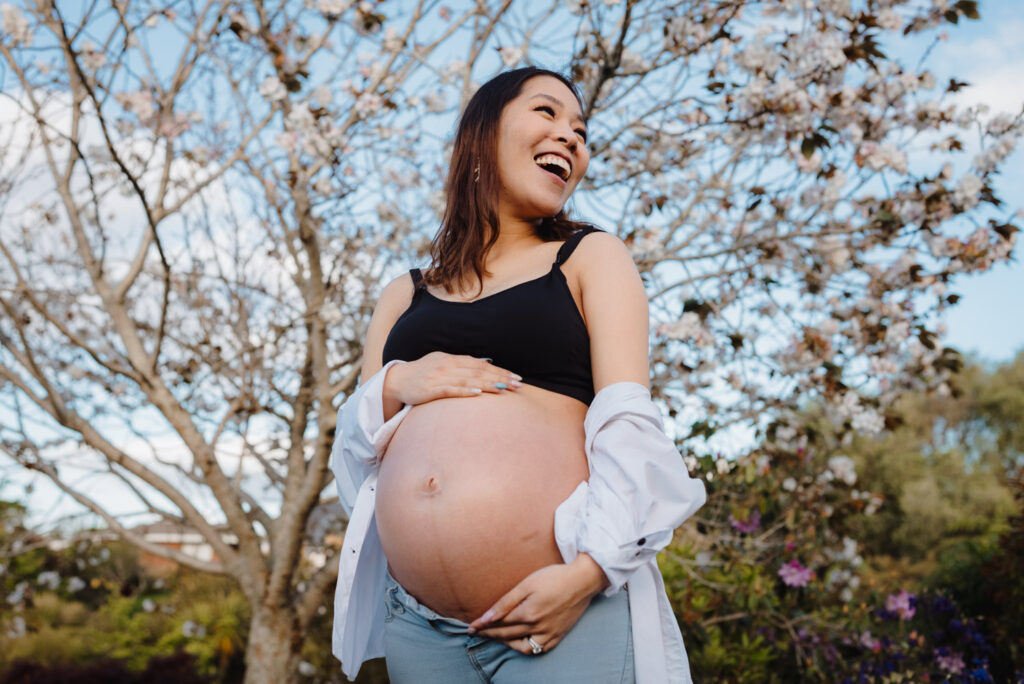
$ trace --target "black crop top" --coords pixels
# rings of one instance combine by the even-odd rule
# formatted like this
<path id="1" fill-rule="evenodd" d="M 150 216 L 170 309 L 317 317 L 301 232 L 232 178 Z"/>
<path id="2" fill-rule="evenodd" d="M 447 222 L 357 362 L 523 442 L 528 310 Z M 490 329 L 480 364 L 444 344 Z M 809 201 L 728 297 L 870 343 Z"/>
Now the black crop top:
<path id="1" fill-rule="evenodd" d="M 389 334 L 383 350 L 383 364 L 393 360 L 413 361 L 433 351 L 491 358 L 494 364 L 523 376 L 523 382 L 575 398 L 589 406 L 594 397 L 589 333 L 560 268 L 584 236 L 599 229 L 587 226 L 570 236 L 558 251 L 556 260 L 547 274 L 470 302 L 456 302 L 439 299 L 426 290 L 419 268 L 410 271 L 416 289 L 409 307 L 397 320 Z"/>

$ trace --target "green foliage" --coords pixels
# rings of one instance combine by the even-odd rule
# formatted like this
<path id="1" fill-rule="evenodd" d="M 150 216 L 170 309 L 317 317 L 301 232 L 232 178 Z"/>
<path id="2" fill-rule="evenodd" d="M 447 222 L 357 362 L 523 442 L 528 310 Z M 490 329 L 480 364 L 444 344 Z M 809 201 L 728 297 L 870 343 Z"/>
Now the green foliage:
<path id="1" fill-rule="evenodd" d="M 99 544 L 79 543 L 59 552 L 42 547 L 14 557 L 2 578 L 4 589 L 22 587 L 23 599 L 0 619 L 0 673 L 8 670 L 16 660 L 50 664 L 84 664 L 108 657 L 135 671 L 143 671 L 153 659 L 181 652 L 195 656 L 199 674 L 220 675 L 239 668 L 245 645 L 249 614 L 248 603 L 230 579 L 206 576 L 183 568 L 166 578 L 150 578 L 139 568 L 136 550 L 123 542 Z M 41 573 L 52 573 L 49 581 L 41 583 Z"/>
<path id="2" fill-rule="evenodd" d="M 731 463 L 709 457 L 686 459 L 708 482 L 709 501 L 664 554 L 661 568 L 687 644 L 695 679 L 713 681 L 774 682 L 809 681 L 942 681 L 958 671 L 968 681 L 1012 680 L 1024 649 L 1024 579 L 1018 568 L 1024 567 L 1024 489 L 1019 478 L 1022 434 L 1019 416 L 1024 414 L 1024 354 L 1008 365 L 988 371 L 975 365 L 964 367 L 947 396 L 907 395 L 885 419 L 892 429 L 881 438 L 843 437 L 814 405 L 806 408 L 795 436 L 772 428 L 759 448 Z M 918 610 L 895 611 L 912 600 Z"/>

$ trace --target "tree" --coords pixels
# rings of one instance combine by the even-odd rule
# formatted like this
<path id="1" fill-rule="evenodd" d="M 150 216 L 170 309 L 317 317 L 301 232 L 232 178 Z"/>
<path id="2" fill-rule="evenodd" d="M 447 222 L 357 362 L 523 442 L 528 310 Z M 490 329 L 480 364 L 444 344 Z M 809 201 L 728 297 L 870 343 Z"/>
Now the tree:
<path id="1" fill-rule="evenodd" d="M 252 607 L 247 682 L 294 681 L 303 632 L 335 583 L 336 556 L 311 575 L 298 569 L 312 520 L 331 520 L 328 460 L 338 403 L 353 389 L 361 368 L 361 342 L 382 278 L 423 257 L 435 227 L 453 116 L 482 79 L 526 59 L 562 66 L 581 84 L 594 158 L 578 204 L 632 247 L 653 301 L 653 388 L 674 418 L 682 410 L 692 444 L 730 425 L 772 426 L 777 439 L 801 439 L 787 417 L 804 397 L 820 397 L 846 429 L 878 431 L 887 406 L 904 386 L 942 386 L 958 355 L 937 345 L 934 314 L 956 301 L 948 284 L 1009 256 L 1016 230 L 989 182 L 1022 133 L 1022 117 L 960 110 L 946 100 L 962 83 L 937 88 L 932 75 L 885 56 L 886 42 L 977 16 L 976 3 L 731 1 L 518 3 L 488 0 L 473 3 L 189 0 L 156 2 L 38 0 L 2 6 L 3 109 L 0 244 L 0 444 L 12 461 L 40 473 L 140 548 L 237 580 Z M 193 526 L 215 547 L 216 559 L 202 560 L 147 543 L 115 516 L 101 494 L 77 486 L 70 473 L 92 467 L 120 480 L 145 512 Z M 970 146 L 978 149 L 968 172 L 955 177 L 946 159 Z M 230 545 L 213 525 L 211 508 L 238 540 Z M 921 159 L 907 157 L 912 145 L 930 147 Z M 952 228 L 972 228 L 968 238 L 952 237 Z"/>

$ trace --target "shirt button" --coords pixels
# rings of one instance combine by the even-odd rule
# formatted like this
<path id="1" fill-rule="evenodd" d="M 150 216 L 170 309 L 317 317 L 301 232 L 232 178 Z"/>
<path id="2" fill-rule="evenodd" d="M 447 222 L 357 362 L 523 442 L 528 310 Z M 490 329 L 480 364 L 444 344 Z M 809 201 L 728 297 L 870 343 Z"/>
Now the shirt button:
<path id="1" fill-rule="evenodd" d="M 638 545 L 642 546 L 646 543 L 646 539 L 645 537 L 641 537 L 637 542 Z"/>

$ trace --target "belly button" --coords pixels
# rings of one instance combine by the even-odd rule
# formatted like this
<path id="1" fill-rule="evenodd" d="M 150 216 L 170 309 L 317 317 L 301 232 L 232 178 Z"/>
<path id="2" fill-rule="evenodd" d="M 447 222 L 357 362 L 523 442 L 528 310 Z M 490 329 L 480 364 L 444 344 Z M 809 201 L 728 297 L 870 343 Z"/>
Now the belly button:
<path id="1" fill-rule="evenodd" d="M 435 476 L 428 476 L 423 482 L 423 489 L 425 493 L 432 494 L 437 494 L 440 490 L 440 480 Z"/>

